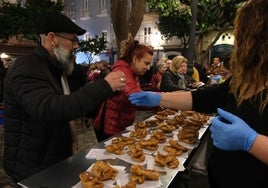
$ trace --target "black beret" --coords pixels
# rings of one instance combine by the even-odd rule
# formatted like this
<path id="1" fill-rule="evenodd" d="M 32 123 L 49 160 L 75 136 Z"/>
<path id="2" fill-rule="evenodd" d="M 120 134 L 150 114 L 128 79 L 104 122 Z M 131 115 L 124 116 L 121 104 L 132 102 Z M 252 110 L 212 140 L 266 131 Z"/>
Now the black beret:
<path id="1" fill-rule="evenodd" d="M 59 32 L 69 33 L 73 33 L 79 35 L 83 35 L 86 31 L 73 22 L 73 21 L 64 15 L 59 12 L 48 12 L 50 13 L 46 13 L 41 20 L 38 32 L 40 34 L 46 34 L 50 32 L 61 33 Z"/>

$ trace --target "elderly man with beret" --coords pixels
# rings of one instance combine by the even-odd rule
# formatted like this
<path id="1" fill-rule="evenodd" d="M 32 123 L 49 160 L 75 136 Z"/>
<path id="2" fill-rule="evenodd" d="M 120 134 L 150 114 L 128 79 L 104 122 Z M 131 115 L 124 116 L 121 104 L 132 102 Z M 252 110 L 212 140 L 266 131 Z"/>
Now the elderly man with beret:
<path id="1" fill-rule="evenodd" d="M 5 125 L 4 156 L 3 163 L 5 172 L 16 182 L 40 171 L 58 162 L 71 156 L 73 151 L 72 143 L 74 142 L 73 131 L 73 120 L 93 111 L 106 99 L 112 97 L 116 91 L 122 89 L 125 85 L 125 75 L 119 71 L 108 74 L 104 79 L 97 80 L 93 83 L 87 83 L 78 90 L 73 93 L 69 93 L 69 86 L 66 78 L 72 71 L 75 58 L 74 53 L 75 49 L 78 48 L 78 35 L 83 35 L 86 31 L 77 25 L 61 13 L 47 13 L 41 22 L 39 32 L 41 44 L 33 52 L 22 57 L 16 60 L 13 65 L 8 71 L 4 85 L 4 91 Z"/>

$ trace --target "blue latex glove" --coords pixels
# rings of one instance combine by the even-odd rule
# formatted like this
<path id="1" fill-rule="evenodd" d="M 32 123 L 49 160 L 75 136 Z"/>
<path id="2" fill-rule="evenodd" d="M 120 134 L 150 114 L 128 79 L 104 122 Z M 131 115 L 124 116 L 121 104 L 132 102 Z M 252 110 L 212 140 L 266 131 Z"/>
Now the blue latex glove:
<path id="1" fill-rule="evenodd" d="M 257 136 L 257 135 L 256 131 L 249 127 L 248 124 L 238 117 L 232 114 L 221 109 L 218 109 L 218 116 L 216 117 L 212 120 L 212 124 L 210 128 L 211 133 L 212 132 L 211 136 L 213 140 L 214 145 L 218 148 L 225 150 L 242 150 L 246 151 L 250 150 L 253 143 Z"/>
<path id="2" fill-rule="evenodd" d="M 218 82 L 221 78 L 221 76 L 220 75 L 216 75 L 212 77 L 212 79 Z"/>
<path id="3" fill-rule="evenodd" d="M 131 94 L 129 97 L 130 102 L 138 106 L 142 106 L 153 107 L 159 106 L 160 101 L 161 99 L 161 95 L 160 93 L 145 91 L 141 92 L 139 92 Z"/>

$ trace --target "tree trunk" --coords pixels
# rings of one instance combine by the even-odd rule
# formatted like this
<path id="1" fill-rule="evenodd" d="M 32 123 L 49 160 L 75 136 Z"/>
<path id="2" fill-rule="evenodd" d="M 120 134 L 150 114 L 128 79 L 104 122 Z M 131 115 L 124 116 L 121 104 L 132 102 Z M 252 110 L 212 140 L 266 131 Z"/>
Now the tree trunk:
<path id="1" fill-rule="evenodd" d="M 146 0 L 131 0 L 131 8 L 132 9 L 128 10 L 128 0 L 111 0 L 111 17 L 116 38 L 117 52 L 121 51 L 120 50 L 120 42 L 123 40 L 127 39 L 128 35 L 128 33 L 131 33 L 133 37 L 135 37 L 139 29 L 142 22 L 144 13 Z"/>

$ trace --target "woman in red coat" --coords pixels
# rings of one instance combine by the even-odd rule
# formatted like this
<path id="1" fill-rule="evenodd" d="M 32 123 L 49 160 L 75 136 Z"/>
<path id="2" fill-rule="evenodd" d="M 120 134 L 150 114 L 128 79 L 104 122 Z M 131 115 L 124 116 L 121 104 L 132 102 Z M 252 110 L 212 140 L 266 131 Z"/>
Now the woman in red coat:
<path id="1" fill-rule="evenodd" d="M 133 39 L 131 35 L 129 35 L 127 40 L 122 41 L 121 44 L 120 58 L 114 65 L 112 68 L 112 71 L 116 71 L 121 70 L 126 76 L 126 80 L 122 80 L 122 82 L 126 82 L 126 86 L 120 90 L 111 98 L 107 100 L 103 103 L 99 109 L 96 117 L 94 120 L 94 127 L 97 138 L 99 142 L 104 140 L 118 133 L 123 131 L 128 126 L 132 125 L 135 119 L 136 107 L 135 105 L 131 104 L 128 98 L 130 94 L 141 91 L 138 75 L 144 75 L 146 71 L 150 69 L 152 63 L 153 57 L 153 47 L 140 44 L 139 45 L 139 41 Z"/>

